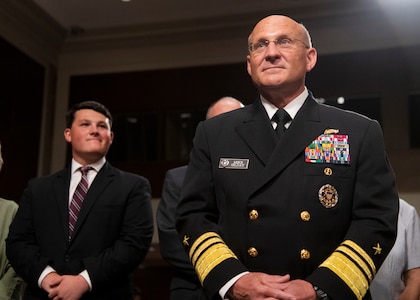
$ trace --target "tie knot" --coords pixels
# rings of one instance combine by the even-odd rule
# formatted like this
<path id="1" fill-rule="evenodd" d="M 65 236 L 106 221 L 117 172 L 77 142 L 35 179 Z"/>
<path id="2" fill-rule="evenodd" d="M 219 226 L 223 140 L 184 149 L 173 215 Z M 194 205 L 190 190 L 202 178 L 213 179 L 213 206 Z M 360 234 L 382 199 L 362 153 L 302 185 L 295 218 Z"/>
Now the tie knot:
<path id="1" fill-rule="evenodd" d="M 81 170 L 82 176 L 86 176 L 90 169 L 91 171 L 92 167 L 90 166 L 83 166 L 79 168 L 80 172 Z"/>
<path id="2" fill-rule="evenodd" d="M 291 121 L 291 118 L 289 114 L 283 109 L 278 109 L 274 115 L 273 116 L 271 120 L 277 123 L 277 126 L 283 126 L 290 121 Z"/>

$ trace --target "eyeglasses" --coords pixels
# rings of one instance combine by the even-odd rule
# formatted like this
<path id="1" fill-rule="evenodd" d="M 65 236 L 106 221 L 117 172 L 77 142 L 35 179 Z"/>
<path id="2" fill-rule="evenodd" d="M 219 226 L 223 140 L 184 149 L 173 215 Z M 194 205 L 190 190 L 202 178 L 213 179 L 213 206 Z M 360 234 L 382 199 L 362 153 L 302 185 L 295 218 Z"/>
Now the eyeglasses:
<path id="1" fill-rule="evenodd" d="M 249 52 L 260 53 L 264 52 L 267 48 L 269 46 L 270 42 L 272 42 L 276 45 L 277 49 L 283 50 L 287 50 L 296 48 L 297 44 L 296 42 L 299 42 L 303 44 L 305 48 L 311 48 L 303 41 L 298 39 L 284 38 L 280 38 L 282 39 L 271 40 L 273 41 L 265 40 L 261 40 L 256 43 L 250 43 L 248 48 Z"/>

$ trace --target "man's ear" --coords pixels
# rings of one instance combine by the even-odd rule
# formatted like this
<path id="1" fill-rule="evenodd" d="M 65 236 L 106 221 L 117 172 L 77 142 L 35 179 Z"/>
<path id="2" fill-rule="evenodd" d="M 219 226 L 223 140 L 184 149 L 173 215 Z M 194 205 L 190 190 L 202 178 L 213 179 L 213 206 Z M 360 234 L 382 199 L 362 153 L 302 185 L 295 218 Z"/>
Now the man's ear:
<path id="1" fill-rule="evenodd" d="M 316 64 L 317 60 L 317 52 L 315 48 L 309 48 L 307 54 L 307 65 L 306 69 L 308 73 L 309 72 L 313 69 Z"/>
<path id="2" fill-rule="evenodd" d="M 112 130 L 110 133 L 110 144 L 112 144 L 114 137 L 114 133 Z"/>
<path id="3" fill-rule="evenodd" d="M 68 128 L 67 127 L 64 131 L 64 136 L 65 140 L 69 143 L 71 142 L 71 130 Z"/>

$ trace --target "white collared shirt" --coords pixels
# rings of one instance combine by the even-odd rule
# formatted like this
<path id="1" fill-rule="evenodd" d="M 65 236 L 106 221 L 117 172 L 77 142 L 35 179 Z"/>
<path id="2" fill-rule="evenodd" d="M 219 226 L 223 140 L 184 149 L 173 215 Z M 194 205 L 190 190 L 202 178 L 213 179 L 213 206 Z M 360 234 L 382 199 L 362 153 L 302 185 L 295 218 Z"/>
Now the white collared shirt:
<path id="1" fill-rule="evenodd" d="M 72 159 L 71 168 L 71 178 L 69 190 L 69 206 L 72 199 L 72 197 L 76 189 L 76 188 L 80 181 L 82 175 L 79 169 L 82 165 L 74 160 L 75 159 Z M 92 164 L 87 165 L 93 168 L 89 171 L 87 175 L 88 179 L 88 186 L 90 187 L 91 184 L 95 178 L 100 169 L 102 168 L 106 161 L 105 157 L 103 157 L 103 158 L 96 162 Z"/>
<path id="2" fill-rule="evenodd" d="M 297 113 L 302 106 L 307 97 L 308 97 L 309 93 L 306 87 L 305 87 L 303 92 L 298 96 L 286 105 L 283 109 L 287 110 L 286 111 L 290 116 L 292 120 L 294 119 Z M 278 109 L 278 108 L 263 97 L 261 96 L 261 100 L 262 104 L 266 111 L 269 118 L 270 119 L 271 119 Z M 291 121 L 290 121 L 284 125 L 287 129 L 290 125 Z M 276 125 L 274 121 L 273 128 L 276 128 L 277 125 Z"/>

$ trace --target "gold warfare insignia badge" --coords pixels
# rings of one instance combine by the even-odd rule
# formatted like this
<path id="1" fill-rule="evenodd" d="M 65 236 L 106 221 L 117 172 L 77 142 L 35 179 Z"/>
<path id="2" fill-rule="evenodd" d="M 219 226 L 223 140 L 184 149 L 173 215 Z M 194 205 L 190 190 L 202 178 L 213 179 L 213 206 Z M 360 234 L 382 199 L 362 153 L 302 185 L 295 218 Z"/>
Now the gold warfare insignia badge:
<path id="1" fill-rule="evenodd" d="M 329 129 L 325 129 L 324 134 L 326 135 L 331 134 L 335 134 L 339 133 L 339 130 L 337 129 L 333 129 L 327 128 Z"/>
<path id="2" fill-rule="evenodd" d="M 319 199 L 322 205 L 327 208 L 331 208 L 335 206 L 338 202 L 338 193 L 336 189 L 331 185 L 329 184 L 325 184 L 327 185 L 324 185 L 320 188 L 318 193 Z"/>

